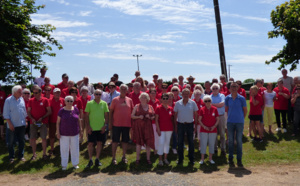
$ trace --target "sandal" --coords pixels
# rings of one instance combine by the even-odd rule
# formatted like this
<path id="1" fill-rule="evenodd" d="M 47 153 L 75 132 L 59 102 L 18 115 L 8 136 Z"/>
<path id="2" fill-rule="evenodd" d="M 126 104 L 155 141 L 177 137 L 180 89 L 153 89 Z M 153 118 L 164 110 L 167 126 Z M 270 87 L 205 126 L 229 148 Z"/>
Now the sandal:
<path id="1" fill-rule="evenodd" d="M 153 165 L 152 164 L 151 160 L 147 160 L 147 164 L 149 165 Z"/>
<path id="2" fill-rule="evenodd" d="M 11 158 L 10 161 L 11 164 L 14 163 L 14 158 Z"/>
<path id="3" fill-rule="evenodd" d="M 26 160 L 23 156 L 20 160 L 20 161 L 25 162 Z"/>
<path id="4" fill-rule="evenodd" d="M 126 157 L 122 157 L 122 162 L 126 164 L 128 163 L 128 159 L 127 161 Z"/>
<path id="5" fill-rule="evenodd" d="M 51 150 L 48 151 L 50 157 L 51 156 L 53 155 L 53 151 Z"/>
<path id="6" fill-rule="evenodd" d="M 46 160 L 48 159 L 48 156 L 47 155 L 43 155 L 43 159 Z"/>
<path id="7" fill-rule="evenodd" d="M 139 165 L 140 164 L 140 160 L 136 160 L 136 165 Z"/>
<path id="8" fill-rule="evenodd" d="M 117 165 L 117 163 L 116 159 L 113 159 L 112 162 L 113 165 Z"/>
<path id="9" fill-rule="evenodd" d="M 31 158 L 31 160 L 36 160 L 37 156 L 35 153 Z"/>

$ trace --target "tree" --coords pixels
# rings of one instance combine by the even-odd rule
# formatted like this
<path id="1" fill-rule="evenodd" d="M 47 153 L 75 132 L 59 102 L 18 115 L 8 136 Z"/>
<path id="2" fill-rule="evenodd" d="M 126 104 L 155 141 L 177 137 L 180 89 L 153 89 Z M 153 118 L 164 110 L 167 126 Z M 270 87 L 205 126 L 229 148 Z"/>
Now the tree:
<path id="1" fill-rule="evenodd" d="M 285 39 L 287 43 L 283 47 L 283 49 L 278 52 L 276 56 L 274 56 L 271 60 L 264 62 L 267 64 L 278 61 L 282 64 L 278 67 L 279 70 L 283 68 L 288 65 L 291 65 L 290 71 L 296 70 L 298 63 L 299 65 L 300 51 L 300 0 L 290 0 L 290 2 L 286 2 L 276 7 L 276 10 L 272 10 L 271 15 L 271 20 L 275 30 L 268 32 L 269 38 L 273 38 L 281 36 Z"/>
<path id="2" fill-rule="evenodd" d="M 243 81 L 244 84 L 254 83 L 256 81 L 254 79 L 250 78 Z"/>
<path id="3" fill-rule="evenodd" d="M 42 55 L 52 56 L 56 56 L 56 54 L 52 52 L 52 45 L 56 46 L 59 50 L 63 48 L 50 34 L 56 29 L 49 24 L 45 25 L 35 25 L 31 23 L 30 15 L 45 7 L 44 5 L 40 6 L 36 6 L 34 0 L 0 0 L 0 72 L 0 80 L 4 82 L 13 83 L 17 83 L 26 82 L 31 79 L 30 65 L 33 65 L 35 69 L 40 69 L 46 64 L 42 59 Z"/>

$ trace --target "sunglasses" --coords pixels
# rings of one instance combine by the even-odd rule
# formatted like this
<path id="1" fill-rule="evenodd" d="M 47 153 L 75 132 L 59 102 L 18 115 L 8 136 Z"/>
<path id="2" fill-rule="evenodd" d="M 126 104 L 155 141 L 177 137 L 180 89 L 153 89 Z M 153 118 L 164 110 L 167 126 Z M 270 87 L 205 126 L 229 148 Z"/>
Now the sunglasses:
<path id="1" fill-rule="evenodd" d="M 65 102 L 72 103 L 74 102 L 72 100 L 68 100 Z"/>
<path id="2" fill-rule="evenodd" d="M 47 91 L 52 91 L 50 90 L 44 90 Z"/>
<path id="3" fill-rule="evenodd" d="M 38 94 L 41 92 L 33 92 L 33 94 L 37 95 Z"/>
<path id="4" fill-rule="evenodd" d="M 168 100 L 168 98 L 162 98 L 162 100 Z"/>
<path id="5" fill-rule="evenodd" d="M 94 94 L 96 96 L 101 96 L 101 94 L 96 94 L 98 93 Z"/>
<path id="6" fill-rule="evenodd" d="M 172 90 L 172 92 L 177 92 L 179 90 Z"/>
<path id="7" fill-rule="evenodd" d="M 31 93 L 24 93 L 22 94 L 28 95 Z"/>
<path id="8" fill-rule="evenodd" d="M 109 86 L 111 87 L 107 87 L 110 89 L 115 88 L 114 86 Z"/>
<path id="9" fill-rule="evenodd" d="M 204 102 L 206 103 L 210 103 L 212 101 L 210 100 L 205 100 Z"/>

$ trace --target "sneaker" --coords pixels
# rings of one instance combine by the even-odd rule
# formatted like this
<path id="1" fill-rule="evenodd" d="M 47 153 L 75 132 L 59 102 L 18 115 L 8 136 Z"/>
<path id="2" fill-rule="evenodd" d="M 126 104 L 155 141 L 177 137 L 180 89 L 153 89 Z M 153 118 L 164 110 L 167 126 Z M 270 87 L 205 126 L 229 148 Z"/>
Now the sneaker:
<path id="1" fill-rule="evenodd" d="M 216 163 L 212 160 L 210 160 L 211 165 L 212 164 L 214 164 Z"/>
<path id="2" fill-rule="evenodd" d="M 287 131 L 287 129 L 285 128 L 283 128 L 283 133 L 286 133 Z"/>
<path id="3" fill-rule="evenodd" d="M 259 138 L 259 142 L 262 143 L 263 141 L 264 140 Z"/>
<path id="4" fill-rule="evenodd" d="M 281 128 L 276 128 L 275 132 L 276 131 L 277 132 L 281 132 Z"/>
<path id="5" fill-rule="evenodd" d="M 159 165 L 158 163 L 159 166 L 163 166 L 163 161 L 159 161 Z"/>
<path id="6" fill-rule="evenodd" d="M 24 134 L 26 135 L 24 137 L 27 142 L 29 139 L 28 134 Z"/>
<path id="7" fill-rule="evenodd" d="M 87 166 L 85 167 L 89 168 L 93 166 L 93 161 L 91 160 L 89 160 L 89 162 Z"/>
<path id="8" fill-rule="evenodd" d="M 67 170 L 67 167 L 62 167 L 63 172 L 64 171 Z"/>
<path id="9" fill-rule="evenodd" d="M 171 149 L 173 150 L 173 154 L 177 154 L 177 150 L 175 149 Z"/>
<path id="10" fill-rule="evenodd" d="M 167 166 L 168 165 L 170 164 L 168 160 L 166 159 L 165 158 L 164 162 Z"/>
<path id="11" fill-rule="evenodd" d="M 77 164 L 75 167 L 74 165 L 74 169 L 79 169 L 79 166 Z"/>
<path id="12" fill-rule="evenodd" d="M 202 159 L 199 163 L 200 165 L 204 164 L 204 161 Z"/>
<path id="13" fill-rule="evenodd" d="M 102 163 L 98 160 L 100 159 L 96 159 L 95 162 L 95 166 L 102 166 Z"/>
<path id="14" fill-rule="evenodd" d="M 199 152 L 201 151 L 201 147 L 198 148 Z"/>

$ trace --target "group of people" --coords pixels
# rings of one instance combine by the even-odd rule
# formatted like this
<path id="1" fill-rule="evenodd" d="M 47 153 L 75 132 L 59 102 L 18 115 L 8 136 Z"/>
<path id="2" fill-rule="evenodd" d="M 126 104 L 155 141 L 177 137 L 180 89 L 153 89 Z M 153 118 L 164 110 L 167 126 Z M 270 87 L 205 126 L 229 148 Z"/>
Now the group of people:
<path id="1" fill-rule="evenodd" d="M 204 163 L 207 146 L 209 146 L 209 162 L 214 165 L 213 154 L 218 153 L 218 146 L 221 150 L 221 155 L 226 155 L 226 144 L 228 144 L 228 159 L 230 165 L 234 165 L 233 156 L 235 141 L 237 145 L 237 165 L 242 167 L 242 139 L 244 127 L 244 119 L 247 115 L 246 92 L 241 86 L 242 82 L 231 78 L 228 83 L 225 76 L 221 74 L 220 79 L 215 78 L 204 83 L 204 88 L 199 84 L 194 84 L 195 77 L 189 75 L 185 84 L 183 75 L 172 79 L 172 85 L 165 84 L 155 73 L 152 81 L 143 80 L 138 70 L 135 74 L 136 78 L 126 85 L 118 79 L 118 74 L 114 74 L 107 86 L 99 83 L 94 87 L 87 76 L 76 83 L 70 80 L 67 74 L 62 74 L 62 82 L 55 86 L 50 84 L 50 78 L 45 76 L 47 69 L 43 67 L 41 71 L 41 76 L 35 79 L 35 84 L 32 88 L 32 92 L 24 86 L 19 85 L 13 86 L 11 96 L 6 97 L 4 92 L 0 91 L 0 103 L 2 119 L 1 136 L 3 135 L 3 119 L 7 124 L 6 136 L 10 162 L 14 163 L 15 157 L 14 147 L 17 140 L 19 151 L 18 158 L 22 161 L 26 161 L 24 157 L 24 136 L 29 137 L 33 153 L 31 159 L 36 160 L 36 139 L 41 136 L 43 151 L 43 158 L 46 159 L 53 154 L 55 139 L 59 139 L 62 169 L 66 171 L 70 153 L 73 167 L 77 170 L 79 162 L 79 145 L 86 138 L 88 142 L 89 161 L 87 167 L 96 166 L 101 166 L 100 154 L 110 132 L 112 143 L 112 164 L 117 165 L 116 156 L 118 144 L 122 144 L 122 162 L 127 163 L 126 154 L 129 142 L 136 143 L 136 165 L 140 164 L 140 155 L 142 148 L 146 150 L 147 163 L 152 164 L 150 157 L 152 149 L 159 157 L 159 165 L 169 164 L 168 155 L 172 138 L 172 150 L 174 154 L 178 154 L 178 164 L 182 164 L 184 159 L 185 135 L 187 139 L 189 164 L 194 164 L 194 138 L 198 137 L 201 156 L 200 164 Z M 277 126 L 276 132 L 281 132 L 281 115 L 283 126 L 282 131 L 286 133 L 287 117 L 289 121 L 294 123 L 293 135 L 299 135 L 300 108 L 300 77 L 291 78 L 287 76 L 285 68 L 282 72 L 283 76 L 277 82 L 277 87 L 273 89 L 273 83 L 268 83 L 265 89 L 263 79 L 258 79 L 250 89 L 249 136 L 253 137 L 253 141 L 263 142 L 264 132 L 264 123 L 269 124 L 269 133 L 272 133 L 273 113 L 275 111 Z M 47 156 L 47 136 L 50 141 L 50 150 Z M 93 152 L 96 145 L 96 158 L 93 162 Z"/>

